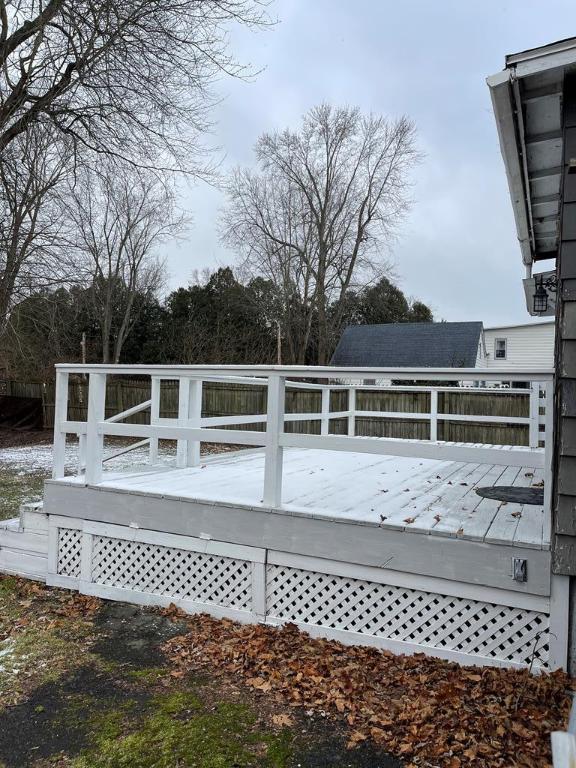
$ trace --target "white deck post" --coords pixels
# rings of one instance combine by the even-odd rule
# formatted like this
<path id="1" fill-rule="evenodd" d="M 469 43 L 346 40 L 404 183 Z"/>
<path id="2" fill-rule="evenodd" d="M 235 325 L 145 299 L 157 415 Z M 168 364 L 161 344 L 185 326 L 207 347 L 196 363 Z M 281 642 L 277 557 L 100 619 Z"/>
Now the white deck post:
<path id="1" fill-rule="evenodd" d="M 551 743 L 553 764 L 553 768 L 570 768 L 576 764 L 576 738 L 572 733 L 557 731 L 551 732 Z"/>
<path id="2" fill-rule="evenodd" d="M 189 403 L 190 387 L 190 380 L 183 377 L 179 379 L 178 396 L 178 427 L 185 428 L 188 424 Z M 178 439 L 176 451 L 176 466 L 183 469 L 186 465 L 188 441 L 184 439 Z"/>
<path id="3" fill-rule="evenodd" d="M 62 423 L 67 420 L 68 400 L 68 390 L 69 374 L 57 371 L 56 376 L 55 403 L 53 444 L 53 462 L 52 479 L 64 478 L 65 474 L 65 462 L 66 434 L 62 429 Z"/>
<path id="4" fill-rule="evenodd" d="M 202 380 L 186 378 L 181 378 L 179 382 L 178 427 L 200 427 L 202 400 Z M 177 440 L 177 457 L 176 462 L 178 467 L 197 466 L 200 462 L 200 442 L 196 440 Z"/>
<path id="5" fill-rule="evenodd" d="M 321 435 L 329 435 L 329 424 L 330 402 L 330 395 L 331 391 L 329 387 L 322 388 L 321 413 Z"/>
<path id="6" fill-rule="evenodd" d="M 267 411 L 266 434 L 263 502 L 267 507 L 281 507 L 282 489 L 283 448 L 279 444 L 279 436 L 284 428 L 285 396 L 285 378 L 276 374 L 271 374 L 268 379 L 267 398 Z"/>
<path id="7" fill-rule="evenodd" d="M 201 379 L 190 380 L 189 411 L 189 418 L 190 426 L 201 427 L 202 399 L 203 383 Z M 201 444 L 199 440 L 188 441 L 187 458 L 187 466 L 198 466 L 200 463 L 200 456 Z"/>
<path id="8" fill-rule="evenodd" d="M 540 390 L 540 384 L 537 382 L 532 382 L 530 391 L 529 402 L 529 446 L 532 448 L 537 448 L 539 444 L 539 412 Z"/>
<path id="9" fill-rule="evenodd" d="M 356 389 L 354 385 L 351 385 L 348 391 L 348 409 L 349 413 L 348 418 L 348 436 L 355 436 L 356 418 Z"/>
<path id="10" fill-rule="evenodd" d="M 79 441 L 78 464 L 77 472 L 79 476 L 84 472 L 86 465 L 86 434 L 80 434 L 78 437 Z"/>
<path id="11" fill-rule="evenodd" d="M 150 418 L 150 424 L 153 425 L 158 423 L 160 415 L 160 401 L 161 379 L 153 376 L 151 379 L 151 395 Z M 153 436 L 150 437 L 149 456 L 149 463 L 152 465 L 156 464 L 158 460 L 158 438 Z"/>
<path id="12" fill-rule="evenodd" d="M 551 574 L 550 617 L 549 660 L 549 668 L 552 672 L 557 669 L 567 670 L 569 627 L 569 587 L 570 577 L 561 575 Z"/>
<path id="13" fill-rule="evenodd" d="M 89 373 L 88 412 L 86 438 L 86 467 L 85 478 L 87 484 L 98 484 L 102 478 L 102 466 L 104 437 L 99 428 L 99 423 L 105 420 L 106 378 L 106 373 Z"/>
<path id="14" fill-rule="evenodd" d="M 438 439 L 438 393 L 436 389 L 431 389 L 430 394 L 430 440 L 436 442 Z"/>
<path id="15" fill-rule="evenodd" d="M 543 523 L 545 534 L 550 537 L 552 530 L 552 501 L 553 479 L 554 441 L 554 384 L 552 380 L 545 383 L 545 421 L 544 444 L 544 471 L 543 475 L 544 483 L 544 519 Z"/>

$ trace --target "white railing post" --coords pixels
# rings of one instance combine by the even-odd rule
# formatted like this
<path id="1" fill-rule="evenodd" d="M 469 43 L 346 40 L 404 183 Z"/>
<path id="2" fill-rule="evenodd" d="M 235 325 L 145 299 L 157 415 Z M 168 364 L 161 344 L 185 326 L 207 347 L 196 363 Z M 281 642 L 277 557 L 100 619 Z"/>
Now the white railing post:
<path id="1" fill-rule="evenodd" d="M 197 427 L 201 426 L 202 403 L 203 383 L 201 379 L 190 381 L 189 410 L 189 420 L 190 426 Z M 198 466 L 200 463 L 200 456 L 201 444 L 199 440 L 188 441 L 187 458 L 187 466 Z"/>
<path id="2" fill-rule="evenodd" d="M 576 761 L 576 738 L 572 733 L 557 731 L 551 732 L 551 746 L 552 752 L 553 768 L 572 768 Z"/>
<path id="3" fill-rule="evenodd" d="M 271 374 L 268 379 L 267 398 L 267 411 L 265 457 L 264 484 L 263 503 L 270 507 L 281 507 L 282 489 L 283 449 L 279 444 L 279 437 L 284 428 L 285 396 L 285 378 L 276 374 Z"/>
<path id="4" fill-rule="evenodd" d="M 321 435 L 329 435 L 329 424 L 330 402 L 330 395 L 331 391 L 329 387 L 322 388 L 321 413 Z"/>
<path id="5" fill-rule="evenodd" d="M 86 436 L 86 467 L 85 478 L 87 484 L 98 484 L 102 478 L 102 467 L 104 436 L 98 424 L 105 420 L 106 380 L 106 373 L 90 373 L 89 378 L 88 405 Z"/>
<path id="6" fill-rule="evenodd" d="M 52 479 L 64 478 L 65 474 L 66 433 L 62 429 L 62 423 L 67 420 L 68 402 L 68 390 L 69 374 L 57 370 L 56 375 L 53 447 L 53 462 Z"/>
<path id="7" fill-rule="evenodd" d="M 430 440 L 436 442 L 438 439 L 438 391 L 435 389 L 431 389 L 430 394 Z"/>
<path id="8" fill-rule="evenodd" d="M 188 425 L 189 402 L 190 388 L 190 379 L 181 377 L 178 383 L 178 427 L 184 428 Z M 183 469 L 186 465 L 188 440 L 178 438 L 176 452 L 176 466 Z"/>
<path id="9" fill-rule="evenodd" d="M 151 379 L 151 395 L 150 418 L 150 424 L 154 425 L 159 422 L 160 412 L 161 379 L 154 376 Z M 149 463 L 152 465 L 156 464 L 158 460 L 158 438 L 154 436 L 150 436 L 149 455 Z"/>
<path id="10" fill-rule="evenodd" d="M 540 393 L 540 382 L 532 382 L 531 385 L 529 399 L 529 446 L 536 449 L 539 445 L 539 415 Z"/>
<path id="11" fill-rule="evenodd" d="M 86 434 L 80 434 L 78 437 L 79 441 L 78 462 L 78 475 L 80 475 L 84 472 L 86 465 Z"/>
<path id="12" fill-rule="evenodd" d="M 356 389 L 353 384 L 348 391 L 348 409 L 349 413 L 348 418 L 348 436 L 355 436 L 356 418 Z"/>
<path id="13" fill-rule="evenodd" d="M 181 378 L 179 382 L 178 421 L 178 427 L 200 427 L 202 400 L 202 380 L 186 378 Z M 177 455 L 176 462 L 178 467 L 197 466 L 200 462 L 200 441 L 183 439 L 177 441 Z"/>
<path id="14" fill-rule="evenodd" d="M 550 535 L 552 531 L 552 507 L 554 444 L 554 381 L 547 381 L 545 384 L 545 421 L 544 444 L 544 524 L 545 534 Z"/>

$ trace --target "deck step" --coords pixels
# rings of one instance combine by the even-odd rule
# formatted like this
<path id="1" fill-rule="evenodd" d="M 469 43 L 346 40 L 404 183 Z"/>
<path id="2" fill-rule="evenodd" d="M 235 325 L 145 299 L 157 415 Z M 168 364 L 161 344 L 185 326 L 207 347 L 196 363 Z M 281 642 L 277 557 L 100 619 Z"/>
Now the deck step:
<path id="1" fill-rule="evenodd" d="M 47 557 L 27 553 L 20 551 L 5 549 L 0 549 L 0 573 L 18 576 L 46 582 L 47 568 Z"/>
<path id="2" fill-rule="evenodd" d="M 48 537 L 44 534 L 33 533 L 16 530 L 11 530 L 5 529 L 0 531 L 0 551 L 6 549 L 47 556 L 48 546 Z"/>
<path id="3" fill-rule="evenodd" d="M 0 532 L 5 530 L 10 531 L 20 531 L 20 518 L 16 517 L 17 518 L 12 518 L 5 520 L 0 521 Z"/>
<path id="4" fill-rule="evenodd" d="M 43 507 L 41 502 L 37 503 L 27 504 L 20 505 L 20 527 L 22 531 L 37 533 L 46 535 L 48 531 L 48 515 L 43 512 Z"/>
<path id="5" fill-rule="evenodd" d="M 20 509 L 20 517 L 0 522 L 0 572 L 45 581 L 47 570 L 48 538 L 47 516 L 42 512 L 42 505 L 37 503 L 23 504 Z"/>

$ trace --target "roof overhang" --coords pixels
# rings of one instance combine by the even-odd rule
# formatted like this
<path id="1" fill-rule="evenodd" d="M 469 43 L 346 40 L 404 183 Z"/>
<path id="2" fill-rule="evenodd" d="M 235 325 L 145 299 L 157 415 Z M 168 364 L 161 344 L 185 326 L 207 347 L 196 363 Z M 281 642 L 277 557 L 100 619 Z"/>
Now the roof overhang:
<path id="1" fill-rule="evenodd" d="M 556 257 L 558 252 L 562 181 L 563 144 L 562 99 L 565 72 L 576 70 L 576 37 L 538 48 L 507 56 L 504 70 L 486 79 L 491 93 L 502 154 L 504 161 L 523 261 L 528 268 L 533 262 Z"/>

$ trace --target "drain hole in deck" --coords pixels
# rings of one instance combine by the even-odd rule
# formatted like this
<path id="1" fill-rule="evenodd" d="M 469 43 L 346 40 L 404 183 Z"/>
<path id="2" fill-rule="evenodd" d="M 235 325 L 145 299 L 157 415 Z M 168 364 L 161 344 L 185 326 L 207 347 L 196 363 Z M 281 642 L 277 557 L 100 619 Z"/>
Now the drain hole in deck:
<path id="1" fill-rule="evenodd" d="M 541 506 L 544 504 L 544 492 L 542 487 L 531 487 L 527 488 L 510 486 L 494 486 L 492 487 L 477 488 L 476 493 L 482 497 L 506 502 L 522 504 L 529 504 Z"/>

